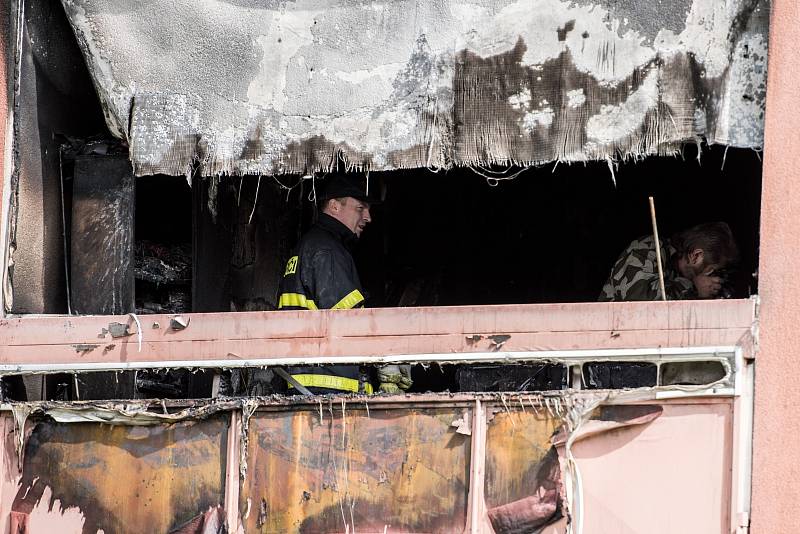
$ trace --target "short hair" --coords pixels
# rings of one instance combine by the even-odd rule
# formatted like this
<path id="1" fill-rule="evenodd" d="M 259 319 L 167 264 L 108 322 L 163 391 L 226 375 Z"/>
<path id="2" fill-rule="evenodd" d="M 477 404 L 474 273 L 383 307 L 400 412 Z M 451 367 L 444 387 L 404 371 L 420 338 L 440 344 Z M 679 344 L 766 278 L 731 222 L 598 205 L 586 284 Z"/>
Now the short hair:
<path id="1" fill-rule="evenodd" d="M 344 203 L 345 197 L 334 198 L 336 197 L 333 198 L 329 198 L 323 199 L 318 202 L 318 210 L 320 213 L 324 211 L 327 207 L 329 203 L 329 202 L 334 200 L 340 203 Z"/>
<path id="2" fill-rule="evenodd" d="M 696 249 L 702 249 L 706 255 L 705 264 L 735 264 L 739 258 L 739 251 L 730 228 L 726 222 L 713 222 L 698 225 L 679 233 L 671 240 L 679 255 L 684 257 Z"/>

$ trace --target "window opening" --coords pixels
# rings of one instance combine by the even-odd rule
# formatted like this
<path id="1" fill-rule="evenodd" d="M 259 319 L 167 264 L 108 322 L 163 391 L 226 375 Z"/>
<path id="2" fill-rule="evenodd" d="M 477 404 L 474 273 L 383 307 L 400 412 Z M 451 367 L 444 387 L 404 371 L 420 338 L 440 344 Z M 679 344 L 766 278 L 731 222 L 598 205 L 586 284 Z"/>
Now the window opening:
<path id="1" fill-rule="evenodd" d="M 192 266 L 192 229 L 191 190 L 184 177 L 148 176 L 138 178 L 136 184 L 136 216 L 135 275 L 136 314 L 170 313 L 177 314 L 192 311 L 191 298 Z"/>

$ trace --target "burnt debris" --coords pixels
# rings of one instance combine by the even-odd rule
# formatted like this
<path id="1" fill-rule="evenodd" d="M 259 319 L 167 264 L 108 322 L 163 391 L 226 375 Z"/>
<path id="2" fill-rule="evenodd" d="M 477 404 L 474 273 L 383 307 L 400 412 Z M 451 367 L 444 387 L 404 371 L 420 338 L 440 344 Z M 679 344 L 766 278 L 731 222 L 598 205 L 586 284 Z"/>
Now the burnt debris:
<path id="1" fill-rule="evenodd" d="M 136 281 L 136 312 L 140 314 L 175 313 L 183 313 L 191 311 L 191 280 L 192 269 L 191 248 L 189 244 L 166 245 L 147 241 L 141 241 L 136 244 L 134 273 Z"/>

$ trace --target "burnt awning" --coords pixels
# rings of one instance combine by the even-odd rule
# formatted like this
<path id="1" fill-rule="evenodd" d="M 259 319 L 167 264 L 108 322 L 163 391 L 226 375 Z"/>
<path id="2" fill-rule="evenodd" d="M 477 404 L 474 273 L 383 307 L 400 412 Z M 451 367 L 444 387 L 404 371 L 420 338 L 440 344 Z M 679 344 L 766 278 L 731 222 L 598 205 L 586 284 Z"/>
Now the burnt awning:
<path id="1" fill-rule="evenodd" d="M 329 168 L 339 152 L 351 166 L 375 170 L 506 164 L 533 165 L 553 161 L 580 161 L 675 153 L 683 143 L 700 140 L 756 149 L 762 147 L 769 9 L 768 0 L 674 0 L 666 3 L 649 0 L 386 0 L 382 1 L 306 0 L 283 2 L 268 0 L 176 0 L 166 3 L 131 0 L 62 0 L 96 84 L 111 132 L 128 141 L 135 174 L 188 174 L 197 163 L 203 175 L 308 173 Z"/>

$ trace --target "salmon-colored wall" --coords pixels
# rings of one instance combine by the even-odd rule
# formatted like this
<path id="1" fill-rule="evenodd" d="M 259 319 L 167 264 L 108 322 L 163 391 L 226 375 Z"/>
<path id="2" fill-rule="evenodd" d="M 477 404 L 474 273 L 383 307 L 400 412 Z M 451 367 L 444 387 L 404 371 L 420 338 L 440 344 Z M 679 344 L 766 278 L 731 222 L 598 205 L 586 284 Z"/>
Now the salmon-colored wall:
<path id="1" fill-rule="evenodd" d="M 9 95 L 8 93 L 9 85 L 14 82 L 9 77 L 8 63 L 9 59 L 8 52 L 11 46 L 10 23 L 10 6 L 11 2 L 4 1 L 0 3 L 0 200 L 3 196 L 4 177 L 6 170 L 6 164 L 11 162 L 5 162 L 6 144 L 6 128 L 8 117 Z M 0 309 L 0 314 L 2 314 L 2 309 Z"/>
<path id="2" fill-rule="evenodd" d="M 797 531 L 797 504 L 800 499 L 800 362 L 800 56 L 797 52 L 797 30 L 800 26 L 800 3 L 796 0 L 773 0 L 768 81 L 765 149 L 764 157 L 759 292 L 761 297 L 760 320 L 760 348 L 756 362 L 753 498 L 751 520 L 752 532 L 758 534 L 775 534 Z"/>

